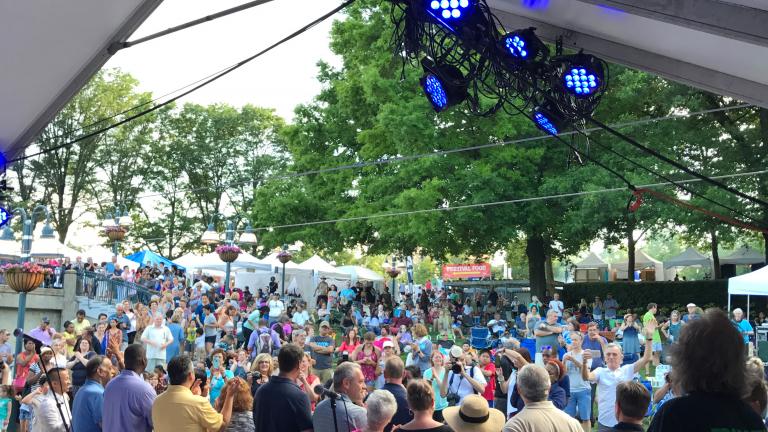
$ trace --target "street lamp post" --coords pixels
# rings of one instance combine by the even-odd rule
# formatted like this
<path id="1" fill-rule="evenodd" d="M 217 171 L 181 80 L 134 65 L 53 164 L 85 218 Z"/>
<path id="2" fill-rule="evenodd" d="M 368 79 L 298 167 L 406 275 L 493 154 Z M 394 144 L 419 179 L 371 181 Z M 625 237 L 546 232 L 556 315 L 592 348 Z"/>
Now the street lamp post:
<path id="1" fill-rule="evenodd" d="M 384 263 L 386 273 L 392 278 L 392 297 L 393 305 L 397 302 L 395 301 L 396 297 L 396 279 L 401 272 L 397 267 L 396 257 L 393 256 L 391 266 L 387 266 L 387 262 Z"/>
<path id="2" fill-rule="evenodd" d="M 211 221 L 208 226 L 201 239 L 202 244 L 214 245 L 219 243 L 219 235 L 215 229 L 213 222 Z M 250 222 L 246 221 L 247 225 L 244 232 L 241 235 L 239 239 L 239 243 L 247 245 L 253 245 L 257 243 L 257 239 Z M 225 240 L 225 244 L 231 246 L 235 246 L 235 225 L 231 220 L 227 220 L 226 223 Z M 225 280 L 224 285 L 227 292 L 230 292 L 231 268 L 231 261 L 225 261 L 226 268 L 225 271 Z"/>
<path id="3" fill-rule="evenodd" d="M 118 246 L 120 241 L 124 239 L 126 229 L 132 222 L 125 206 L 123 203 L 117 203 L 114 208 L 114 216 L 108 212 L 104 221 L 102 222 L 109 239 L 113 241 L 112 251 L 114 256 L 118 256 Z"/>
<path id="4" fill-rule="evenodd" d="M 282 263 L 282 298 L 285 299 L 285 283 L 286 273 L 285 268 L 287 262 L 291 261 L 292 255 L 288 250 L 288 245 L 284 244 L 282 247 L 282 251 L 277 255 L 278 260 Z"/>
<path id="5" fill-rule="evenodd" d="M 40 242 L 44 244 L 38 248 L 39 253 L 35 254 L 44 257 L 59 257 L 60 255 L 58 246 L 53 229 L 50 225 L 50 212 L 47 207 L 38 204 L 30 213 L 20 207 L 12 211 L 21 217 L 22 221 L 22 233 L 20 257 L 22 263 L 31 261 L 31 253 L 32 247 L 34 226 L 36 225 L 36 216 L 42 212 L 45 216 L 46 222 L 40 237 Z M 2 237 L 0 237 L 0 249 L 12 251 L 16 243 L 13 232 L 9 225 L 4 229 Z M 24 329 L 26 300 L 27 292 L 23 291 L 19 293 L 17 324 L 17 328 Z M 17 356 L 22 351 L 22 342 L 23 338 L 19 336 L 16 340 L 15 352 Z"/>

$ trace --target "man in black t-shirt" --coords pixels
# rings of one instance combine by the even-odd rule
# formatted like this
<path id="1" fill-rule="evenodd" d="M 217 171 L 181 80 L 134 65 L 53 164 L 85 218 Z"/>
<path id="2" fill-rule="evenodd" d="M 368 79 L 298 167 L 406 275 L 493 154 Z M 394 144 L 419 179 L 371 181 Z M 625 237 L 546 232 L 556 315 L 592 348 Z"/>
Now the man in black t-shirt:
<path id="1" fill-rule="evenodd" d="M 384 368 L 384 372 L 385 384 L 382 389 L 392 393 L 397 403 L 397 409 L 391 420 L 384 429 L 384 432 L 390 432 L 394 425 L 403 425 L 409 422 L 413 419 L 413 415 L 408 406 L 406 390 L 402 383 L 404 372 L 404 365 L 402 360 L 396 356 L 391 356 L 385 361 Z"/>
<path id="2" fill-rule="evenodd" d="M 296 384 L 296 380 L 300 372 L 299 367 L 304 355 L 302 349 L 294 344 L 286 344 L 279 350 L 278 359 L 280 372 L 278 376 L 271 377 L 269 381 L 258 389 L 254 398 L 253 411 L 253 417 L 256 430 L 260 432 L 298 432 L 309 431 L 313 429 L 309 398 Z"/>

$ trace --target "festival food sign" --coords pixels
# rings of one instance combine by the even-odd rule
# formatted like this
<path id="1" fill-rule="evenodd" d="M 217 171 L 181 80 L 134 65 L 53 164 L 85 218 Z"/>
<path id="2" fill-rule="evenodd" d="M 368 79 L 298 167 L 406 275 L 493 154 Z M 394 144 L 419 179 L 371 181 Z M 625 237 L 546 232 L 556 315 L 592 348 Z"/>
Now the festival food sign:
<path id="1" fill-rule="evenodd" d="M 479 263 L 475 264 L 445 264 L 442 268 L 442 275 L 443 279 L 460 279 L 483 278 L 491 276 L 491 265 L 488 263 Z"/>

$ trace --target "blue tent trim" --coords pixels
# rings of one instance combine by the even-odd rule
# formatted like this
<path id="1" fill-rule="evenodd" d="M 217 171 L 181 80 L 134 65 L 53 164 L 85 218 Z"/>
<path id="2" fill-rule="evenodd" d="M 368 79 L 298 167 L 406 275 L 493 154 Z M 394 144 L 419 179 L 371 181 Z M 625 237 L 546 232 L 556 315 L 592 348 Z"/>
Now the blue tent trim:
<path id="1" fill-rule="evenodd" d="M 182 270 L 186 270 L 185 268 L 174 263 L 170 260 L 158 254 L 148 250 L 143 250 L 145 251 L 140 251 L 125 257 L 127 259 L 138 263 L 143 266 L 150 266 L 161 263 L 165 263 L 164 264 L 166 268 L 171 268 L 171 266 L 175 266 Z"/>

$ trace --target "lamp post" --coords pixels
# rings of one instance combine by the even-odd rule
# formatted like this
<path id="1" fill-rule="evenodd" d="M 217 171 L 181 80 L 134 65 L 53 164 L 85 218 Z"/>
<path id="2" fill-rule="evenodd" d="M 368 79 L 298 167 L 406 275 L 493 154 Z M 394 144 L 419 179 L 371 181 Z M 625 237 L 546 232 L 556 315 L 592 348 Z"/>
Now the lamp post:
<path id="1" fill-rule="evenodd" d="M 215 245 L 220 243 L 220 237 L 214 226 L 212 219 L 201 238 L 201 243 L 209 245 Z M 246 245 L 253 245 L 257 243 L 257 239 L 250 222 L 246 221 L 247 222 L 245 230 L 240 236 L 239 243 Z M 230 220 L 226 220 L 225 244 L 229 246 L 235 246 L 235 224 Z M 232 259 L 223 259 L 226 265 L 225 276 L 225 288 L 228 293 L 230 289 L 230 284 L 231 262 L 237 258 L 235 254 Z"/>
<path id="2" fill-rule="evenodd" d="M 20 254 L 21 262 L 31 262 L 31 257 L 34 227 L 36 224 L 36 216 L 42 212 L 45 215 L 46 223 L 43 229 L 37 245 L 35 256 L 42 258 L 57 258 L 61 256 L 59 249 L 59 245 L 55 237 L 54 231 L 50 224 L 50 212 L 47 207 L 38 204 L 30 213 L 21 208 L 17 208 L 12 212 L 21 216 L 22 222 L 22 234 Z M 11 251 L 16 247 L 15 237 L 10 226 L 6 226 L 0 239 L 0 250 Z M 17 328 L 24 329 L 25 313 L 27 291 L 19 291 L 18 311 L 17 322 Z M 15 352 L 17 356 L 22 351 L 22 337 L 16 337 L 16 346 Z"/>
<path id="3" fill-rule="evenodd" d="M 291 261 L 292 255 L 288 249 L 288 244 L 283 244 L 281 252 L 279 252 L 277 256 L 278 260 L 282 263 L 282 298 L 285 298 L 285 281 L 286 273 L 285 268 L 287 262 Z"/>
<path id="4" fill-rule="evenodd" d="M 103 225 L 108 238 L 113 241 L 112 251 L 114 256 L 118 256 L 118 243 L 124 239 L 127 228 L 131 225 L 132 221 L 124 204 L 120 203 L 115 205 L 114 210 L 114 216 L 108 212 L 104 221 L 103 220 Z"/>
<path id="5" fill-rule="evenodd" d="M 384 262 L 384 267 L 386 272 L 392 279 L 392 298 L 393 304 L 396 304 L 396 279 L 401 272 L 397 267 L 396 257 L 393 256 L 391 265 L 390 267 L 387 261 Z"/>

